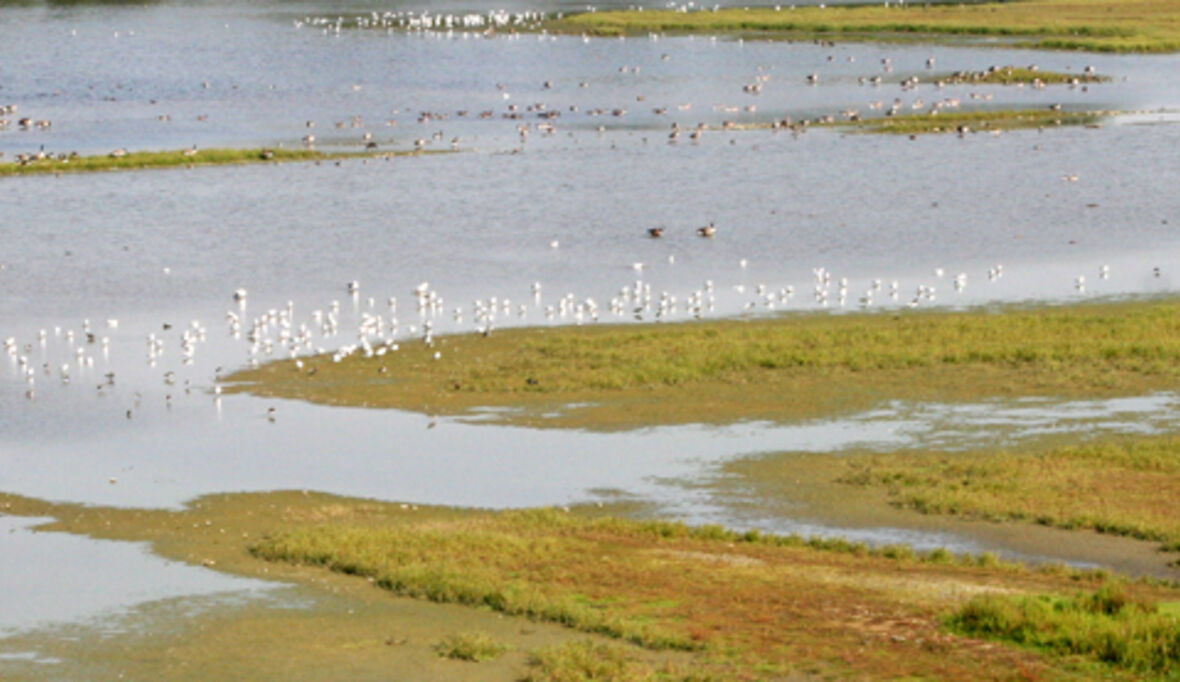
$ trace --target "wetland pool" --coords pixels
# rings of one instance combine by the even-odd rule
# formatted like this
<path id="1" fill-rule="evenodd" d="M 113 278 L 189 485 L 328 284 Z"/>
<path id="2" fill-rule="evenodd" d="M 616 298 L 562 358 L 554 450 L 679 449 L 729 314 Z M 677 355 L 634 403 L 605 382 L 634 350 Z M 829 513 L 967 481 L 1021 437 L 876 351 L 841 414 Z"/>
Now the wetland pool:
<path id="1" fill-rule="evenodd" d="M 409 343 L 429 320 L 437 333 L 473 330 L 473 301 L 513 302 L 495 324 L 572 324 L 576 315 L 560 302 L 594 300 L 603 320 L 654 320 L 652 308 L 608 314 L 609 300 L 638 281 L 683 302 L 712 281 L 710 316 L 855 309 L 862 293 L 877 291 L 872 310 L 901 310 L 922 286 L 938 289 L 920 305 L 955 306 L 1170 295 L 1180 277 L 1180 125 L 1180 57 L 1112 56 L 957 46 L 778 43 L 683 38 L 592 40 L 525 35 L 488 38 L 295 28 L 295 20 L 328 12 L 316 4 L 196 7 L 166 2 L 141 6 L 20 4 L 0 7 L 0 42 L 10 48 L 0 98 L 51 128 L 0 131 L 0 164 L 21 153 L 299 144 L 313 119 L 322 149 L 361 149 L 366 131 L 383 149 L 444 149 L 458 136 L 459 153 L 378 160 L 0 179 L 0 339 L 13 339 L 14 352 L 0 357 L 0 490 L 47 499 L 124 506 L 175 507 L 204 492 L 294 488 L 423 503 L 506 507 L 638 499 L 675 518 L 1032 556 L 1002 540 L 929 529 L 851 526 L 804 516 L 750 514 L 707 486 L 725 461 L 765 452 L 1015 444 L 1050 434 L 1174 431 L 1174 394 L 1105 401 L 1034 401 L 952 406 L 887 403 L 868 413 L 809 423 L 654 428 L 618 433 L 522 429 L 407 413 L 335 408 L 211 393 L 221 373 L 284 353 L 277 336 L 269 353 L 230 333 L 227 313 L 249 322 L 290 306 L 294 323 L 310 325 L 313 346 L 330 350 L 353 342 L 366 315 L 400 318 L 398 337 Z M 951 97 L 980 108 L 1062 107 L 1140 112 L 1097 127 L 910 139 L 816 129 L 802 134 L 709 130 L 698 143 L 667 143 L 669 127 L 815 116 L 897 99 L 906 107 Z M 32 564 L 74 569 L 100 560 L 102 574 L 160 586 L 160 592 L 99 588 L 109 601 L 39 615 L 31 608 L 56 574 L 0 572 L 0 614 L 26 614 L 0 629 L 88 617 L 110 606 L 234 588 L 206 570 L 157 563 L 135 546 L 106 555 L 108 543 L 28 531 L 26 521 L 1 517 L 4 539 Z M 1083 89 L 968 86 L 898 88 L 934 55 L 940 72 L 1009 63 L 1077 73 L 1090 64 L 1114 81 Z M 534 129 L 522 143 L 517 126 L 539 121 L 528 106 L 564 111 L 551 135 Z M 412 290 L 424 281 L 444 300 L 433 313 L 417 309 Z M 878 89 L 858 84 L 888 56 L 894 69 Z M 339 302 L 338 331 L 325 334 L 311 320 Z M 812 296 L 818 267 L 833 277 L 825 305 Z M 745 95 L 742 84 L 768 75 L 762 95 Z M 713 221 L 719 230 L 714 239 L 698 239 L 694 229 Z M 587 110 L 624 108 L 626 116 L 588 116 Z M 838 304 L 839 279 L 847 277 L 848 301 Z M 231 298 L 238 287 L 250 292 L 244 307 Z M 504 119 L 515 104 L 532 118 Z M 661 225 L 666 237 L 650 240 L 646 229 Z M 490 119 L 455 114 L 494 110 Z"/>

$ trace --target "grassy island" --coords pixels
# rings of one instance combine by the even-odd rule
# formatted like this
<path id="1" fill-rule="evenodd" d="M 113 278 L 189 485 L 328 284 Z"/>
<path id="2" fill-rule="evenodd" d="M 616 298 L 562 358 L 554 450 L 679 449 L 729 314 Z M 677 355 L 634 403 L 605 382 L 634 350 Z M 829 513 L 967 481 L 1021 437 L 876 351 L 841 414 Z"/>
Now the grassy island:
<path id="1" fill-rule="evenodd" d="M 501 408 L 499 420 L 537 425 L 612 428 L 687 422 L 721 423 L 752 419 L 784 420 L 821 417 L 866 409 L 883 399 L 957 401 L 1012 396 L 1091 397 L 1138 394 L 1180 386 L 1180 301 L 1157 300 L 1054 307 L 983 309 L 961 312 L 911 310 L 837 315 L 805 313 L 777 317 L 668 324 L 506 329 L 486 337 L 474 334 L 437 338 L 431 347 L 418 340 L 404 341 L 399 350 L 368 358 L 353 356 L 336 363 L 330 355 L 275 362 L 231 375 L 232 390 L 337 405 L 399 408 L 433 414 L 465 414 L 482 407 Z"/>
<path id="2" fill-rule="evenodd" d="M 332 161 L 353 158 L 380 158 L 418 154 L 423 152 L 325 152 L 313 150 L 262 149 L 220 149 L 128 152 L 115 152 L 104 155 L 80 156 L 75 154 L 63 155 L 47 155 L 42 158 L 33 156 L 23 161 L 0 163 L 0 177 L 11 176 L 168 168 L 293 162 Z"/>
<path id="3" fill-rule="evenodd" d="M 1006 66 L 976 71 L 959 71 L 929 79 L 946 84 L 986 84 L 1015 85 L 1019 84 L 1040 85 L 1068 84 L 1075 85 L 1110 82 L 1110 77 L 1086 72 L 1079 74 L 1041 70 L 1037 68 Z"/>
<path id="4" fill-rule="evenodd" d="M 859 113 L 851 117 L 845 114 L 798 120 L 784 119 L 767 122 L 726 122 L 717 126 L 706 126 L 705 130 L 736 131 L 763 130 L 802 132 L 809 128 L 834 128 L 849 133 L 904 134 L 912 135 L 942 133 L 998 133 L 1011 130 L 1041 129 L 1068 126 L 1098 127 L 1104 119 L 1124 112 L 1108 111 L 1085 111 L 1063 110 L 1054 107 L 1045 109 L 994 109 L 974 110 L 944 109 L 934 112 L 863 117 Z"/>
<path id="5" fill-rule="evenodd" d="M 992 40 L 1004 44 L 1024 47 L 1112 52 L 1172 52 L 1180 50 L 1180 5 L 1170 0 L 1025 0 L 1017 2 L 922 4 L 894 3 L 820 7 L 783 5 L 773 7 L 729 8 L 715 11 L 637 10 L 581 13 L 545 23 L 546 31 L 607 36 L 653 33 L 722 34 L 771 38 L 805 38 L 863 40 Z"/>
<path id="6" fill-rule="evenodd" d="M 1180 498 L 1180 439 L 1172 435 L 1115 439 L 1028 451 L 972 452 L 961 453 L 903 452 L 853 458 L 841 480 L 854 485 L 883 487 L 893 504 L 927 514 L 946 514 L 997 521 L 1020 521 L 1071 529 L 1080 528 L 1162 542 L 1165 549 L 1180 551 L 1180 516 L 1174 501 Z"/>
<path id="7" fill-rule="evenodd" d="M 1039 129 L 1066 126 L 1095 126 L 1114 112 L 1063 111 L 1049 109 L 1045 110 L 994 110 L 972 111 L 946 110 L 936 113 L 929 113 L 868 118 L 852 121 L 837 121 L 826 125 L 833 126 L 845 130 L 870 133 L 914 134 L 943 133 L 996 132 L 1010 130 Z"/>

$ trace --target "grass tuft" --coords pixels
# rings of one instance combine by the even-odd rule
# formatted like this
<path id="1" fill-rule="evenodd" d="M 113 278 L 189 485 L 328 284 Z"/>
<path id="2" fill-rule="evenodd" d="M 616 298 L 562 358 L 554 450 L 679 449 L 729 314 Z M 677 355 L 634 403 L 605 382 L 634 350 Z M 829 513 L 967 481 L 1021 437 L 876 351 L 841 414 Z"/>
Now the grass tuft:
<path id="1" fill-rule="evenodd" d="M 669 665 L 659 669 L 637 660 L 625 650 L 620 647 L 588 640 L 575 640 L 533 652 L 530 662 L 531 670 L 522 678 L 521 682 L 710 682 L 715 679 L 711 674 L 699 671 L 685 673 L 676 666 Z"/>
<path id="2" fill-rule="evenodd" d="M 496 641 L 485 633 L 471 632 L 465 632 L 450 635 L 436 645 L 436 651 L 440 657 L 475 662 L 491 660 L 497 658 L 507 650 L 507 646 Z"/>
<path id="3" fill-rule="evenodd" d="M 955 612 L 947 621 L 949 629 L 962 634 L 1006 641 L 1043 650 L 1058 655 L 1080 655 L 1140 673 L 1171 675 L 1180 671 L 1180 620 L 1173 614 L 1161 613 L 1156 605 L 1134 598 L 1120 585 L 1109 583 L 1096 592 L 1068 597 L 1045 595 L 1035 596 L 983 595 L 975 597 Z"/>
<path id="4" fill-rule="evenodd" d="M 533 653 L 531 661 L 532 669 L 521 682 L 572 682 L 593 681 L 648 682 L 655 678 L 649 667 L 637 663 L 621 648 L 587 640 L 580 640 L 542 649 Z"/>

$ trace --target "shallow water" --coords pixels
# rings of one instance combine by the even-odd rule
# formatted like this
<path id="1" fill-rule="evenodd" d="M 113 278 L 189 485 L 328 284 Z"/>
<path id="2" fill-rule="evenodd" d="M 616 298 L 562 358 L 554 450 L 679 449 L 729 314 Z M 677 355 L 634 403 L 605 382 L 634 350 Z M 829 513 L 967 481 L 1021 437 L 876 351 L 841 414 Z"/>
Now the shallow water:
<path id="1" fill-rule="evenodd" d="M 1021 402 L 958 406 L 892 404 L 844 419 L 792 425 L 689 426 L 610 434 L 518 429 L 394 412 L 341 409 L 210 393 L 218 373 L 250 362 L 250 344 L 228 332 L 227 311 L 249 321 L 292 304 L 294 326 L 308 324 L 312 349 L 353 345 L 362 313 L 399 318 L 398 338 L 417 336 L 428 318 L 438 333 L 475 328 L 472 301 L 511 300 L 494 324 L 573 324 L 576 311 L 560 312 L 560 300 L 595 301 L 601 320 L 655 319 L 655 305 L 612 316 L 609 301 L 638 280 L 677 299 L 672 319 L 687 319 L 685 301 L 712 281 L 710 316 L 790 310 L 852 310 L 869 290 L 873 309 L 905 307 L 921 285 L 937 289 L 920 306 L 1075 300 L 1171 293 L 1180 272 L 1179 56 L 1106 56 L 968 47 L 742 42 L 704 38 L 593 40 L 531 36 L 485 38 L 297 28 L 295 21 L 327 12 L 316 4 L 111 5 L 30 3 L 0 7 L 0 43 L 8 48 L 0 104 L 18 103 L 20 116 L 53 120 L 47 131 L 0 130 L 1 163 L 20 153 L 265 145 L 299 146 L 311 119 L 321 148 L 360 149 L 366 131 L 382 149 L 448 148 L 457 135 L 461 153 L 389 160 L 7 179 L 0 181 L 0 339 L 14 339 L 14 354 L 0 359 L 0 490 L 53 499 L 130 506 L 173 506 L 204 492 L 302 488 L 409 501 L 498 507 L 559 504 L 633 494 L 685 519 L 745 523 L 717 501 L 682 488 L 723 460 L 762 451 L 911 446 L 960 448 L 1059 433 L 1173 430 L 1175 395 L 1074 403 Z M 966 106 L 1099 108 L 1141 112 L 1100 127 L 910 139 L 815 130 L 804 134 L 708 131 L 699 143 L 667 144 L 668 127 L 818 116 L 900 97 L 905 107 L 954 96 Z M 956 86 L 903 93 L 896 83 L 909 76 L 1036 62 L 1042 69 L 1078 72 L 1088 63 L 1115 81 L 1082 89 Z M 507 106 L 541 103 L 562 113 L 551 136 L 533 128 L 523 144 L 516 127 L 539 119 L 506 120 Z M 972 540 L 891 529 L 872 529 L 868 538 L 977 549 Z M 437 315 L 420 314 L 410 290 L 425 281 L 444 300 Z M 311 316 L 340 303 L 339 332 L 324 336 Z M 131 558 L 113 560 L 127 576 L 151 577 L 159 570 Z M 5 571 L 0 590 L 23 613 L 27 595 Z M 888 55 L 894 68 L 880 88 L 859 85 Z M 832 273 L 825 306 L 814 298 L 815 268 Z M 13 532 L 39 551 L 53 551 L 50 536 Z M 189 364 L 179 350 L 185 329 L 200 337 Z M 800 530 L 791 518 L 757 522 L 769 530 Z M 769 75 L 761 96 L 743 95 L 741 85 Z M 712 241 L 695 237 L 694 229 L 713 220 L 719 231 Z M 286 355 L 272 324 L 265 334 L 277 347 L 261 361 Z M 147 337 L 162 341 L 163 351 L 149 363 Z M 230 297 L 239 286 L 250 292 L 243 310 Z M 588 116 L 587 110 L 619 108 L 626 116 Z M 114 591 L 114 604 L 152 597 Z M 417 123 L 421 111 L 446 113 L 447 119 Z M 665 239 L 644 236 L 655 225 L 667 226 Z M 839 279 L 848 278 L 846 302 L 839 304 Z"/>
<path id="2" fill-rule="evenodd" d="M 161 559 L 152 553 L 146 544 L 96 540 L 55 532 L 35 532 L 32 527 L 51 520 L 0 516 L 0 573 L 3 577 L 3 589 L 0 593 L 0 639 L 22 630 L 63 622 L 89 622 L 102 632 L 104 623 L 116 623 L 129 605 L 179 596 L 215 596 L 219 598 L 253 598 L 275 588 L 272 583 L 229 576 L 219 572 Z M 0 652 L 0 661 L 11 659 L 41 661 L 36 652 Z"/>

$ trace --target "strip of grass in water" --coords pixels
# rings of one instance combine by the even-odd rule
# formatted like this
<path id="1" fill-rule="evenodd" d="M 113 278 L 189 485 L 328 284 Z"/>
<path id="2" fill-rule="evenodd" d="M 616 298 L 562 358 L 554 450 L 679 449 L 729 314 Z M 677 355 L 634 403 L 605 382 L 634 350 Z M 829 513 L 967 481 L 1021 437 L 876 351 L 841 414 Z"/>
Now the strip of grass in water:
<path id="1" fill-rule="evenodd" d="M 324 152 L 312 150 L 254 149 L 207 149 L 191 153 L 187 150 L 130 152 L 122 155 L 68 156 L 64 159 L 53 157 L 21 163 L 17 162 L 0 164 L 0 177 L 24 175 L 109 171 L 221 165 L 336 160 L 348 158 L 365 158 L 412 154 L 416 152 Z"/>
<path id="2" fill-rule="evenodd" d="M 884 399 L 960 401 L 1010 396 L 1105 397 L 1176 388 L 1180 375 L 1180 301 L 1161 300 L 1059 307 L 983 309 L 964 312 L 914 311 L 836 315 L 804 314 L 772 318 L 664 324 L 508 329 L 493 334 L 440 337 L 429 347 L 420 341 L 405 341 L 399 350 L 368 358 L 356 355 L 335 363 L 331 356 L 279 361 L 231 375 L 232 390 L 337 405 L 399 408 L 433 414 L 464 414 L 482 406 L 519 408 L 498 416 L 501 421 L 544 426 L 615 428 L 667 423 L 722 423 L 751 419 L 787 420 L 828 416 L 866 409 Z"/>
<path id="3" fill-rule="evenodd" d="M 906 134 L 973 132 L 1028 129 L 1096 124 L 1114 112 L 1093 112 L 1049 110 L 942 111 L 936 114 L 929 113 L 864 119 L 857 121 L 842 121 L 830 124 L 840 128 L 853 128 L 860 132 Z"/>
<path id="4" fill-rule="evenodd" d="M 1123 112 L 1106 110 L 1096 111 L 1065 111 L 1054 108 L 1045 109 L 995 110 L 970 110 L 944 109 L 934 113 L 906 114 L 865 118 L 839 119 L 834 115 L 797 121 L 787 119 L 769 122 L 738 123 L 727 122 L 716 128 L 722 130 L 798 130 L 810 127 L 824 127 L 868 133 L 918 134 L 937 133 L 995 132 L 1004 130 L 1037 129 L 1066 126 L 1096 125 L 1106 118 Z"/>
<path id="5" fill-rule="evenodd" d="M 1180 617 L 1160 610 L 1157 604 L 1136 600 L 1119 585 L 1107 585 L 1095 592 L 1066 597 L 1055 595 L 1019 596 L 991 594 L 977 596 L 957 610 L 947 621 L 951 629 L 964 635 L 1010 642 L 1064 656 L 1080 655 L 1140 673 L 1174 679 L 1180 676 Z"/>
<path id="6" fill-rule="evenodd" d="M 714 11 L 637 10 L 582 13 L 545 23 L 545 29 L 554 32 L 617 35 L 642 34 L 649 32 L 763 34 L 768 36 L 837 38 L 846 36 L 857 40 L 889 39 L 907 35 L 921 35 L 932 39 L 960 36 L 1002 37 L 1009 44 L 1031 47 L 1112 52 L 1174 52 L 1180 50 L 1180 6 L 1172 0 L 1027 0 L 1020 2 L 883 6 L 879 4 L 854 6 L 731 8 Z"/>
<path id="7" fill-rule="evenodd" d="M 1002 66 L 980 71 L 958 71 L 942 77 L 931 79 L 946 84 L 994 84 L 1003 85 L 1026 84 L 1084 84 L 1110 82 L 1109 77 L 1091 73 L 1075 74 L 1042 70 L 1028 67 Z"/>
<path id="8" fill-rule="evenodd" d="M 1004 677 L 1017 668 L 1042 677 L 1070 676 L 1068 666 L 1039 654 L 1001 646 L 991 647 L 943 631 L 942 619 L 973 595 L 991 592 L 1071 594 L 1079 589 L 1096 589 L 1116 578 L 1102 571 L 1083 571 L 1054 566 L 1035 569 L 1001 562 L 991 555 L 956 557 L 942 550 L 921 555 L 906 547 L 871 548 L 844 540 L 813 539 L 606 517 L 597 508 L 496 512 L 426 507 L 296 492 L 208 495 L 179 510 L 111 508 L 49 503 L 0 493 L 0 513 L 61 518 L 42 530 L 68 531 L 103 538 L 150 542 L 161 555 L 243 575 L 289 581 L 371 602 L 381 597 L 371 584 L 428 600 L 466 598 L 465 604 L 505 613 L 512 605 L 531 605 L 540 620 L 550 613 L 579 640 L 587 637 L 577 630 L 617 626 L 624 638 L 637 632 L 644 647 L 685 646 L 686 652 L 655 651 L 621 642 L 623 668 L 638 679 L 699 680 L 789 677 L 793 674 L 863 678 L 975 679 Z M 131 677 L 157 679 L 146 672 L 164 657 L 175 679 L 178 654 L 188 670 L 201 669 L 213 656 L 226 677 L 238 669 L 224 660 L 256 660 L 261 645 L 269 659 L 305 660 L 308 637 L 325 641 L 309 653 L 353 670 L 370 670 L 401 648 L 380 641 L 403 638 L 408 627 L 388 618 L 371 632 L 352 630 L 348 638 L 381 638 L 372 646 L 353 646 L 345 656 L 325 614 L 314 613 L 311 627 L 267 618 L 255 623 L 274 632 L 241 631 L 243 645 L 216 636 L 224 627 L 208 628 L 202 616 L 194 616 L 196 647 L 169 648 L 169 657 L 104 639 L 103 649 L 119 651 L 116 668 Z M 442 618 L 449 632 L 475 628 L 496 633 L 496 639 L 519 642 L 515 627 L 481 616 L 478 625 L 464 625 L 453 609 L 431 613 L 415 608 L 416 618 Z M 579 669 L 583 646 L 571 645 L 551 663 L 538 663 L 534 680 L 563 679 L 559 672 Z M 1154 581 L 1135 581 L 1126 587 L 1138 602 L 1178 601 L 1180 589 Z M 1109 678 L 1133 679 L 1112 667 Z M 510 651 L 489 666 L 520 654 Z M 398 678 L 399 667 L 383 673 Z"/>
<path id="9" fill-rule="evenodd" d="M 1087 444 L 1057 447 L 1038 452 L 978 452 L 960 453 L 904 452 L 860 456 L 847 461 L 848 473 L 839 478 L 844 483 L 885 488 L 894 504 L 928 514 L 944 514 L 1001 521 L 1017 520 L 1064 528 L 1081 528 L 1163 542 L 1168 550 L 1180 548 L 1180 435 L 1151 437 L 1128 437 Z"/>

